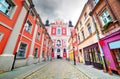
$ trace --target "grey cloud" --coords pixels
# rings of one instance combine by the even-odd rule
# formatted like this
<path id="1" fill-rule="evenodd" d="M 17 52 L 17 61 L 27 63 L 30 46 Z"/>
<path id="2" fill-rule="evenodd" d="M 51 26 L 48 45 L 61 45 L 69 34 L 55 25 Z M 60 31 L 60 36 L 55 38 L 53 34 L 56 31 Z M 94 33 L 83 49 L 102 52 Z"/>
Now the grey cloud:
<path id="1" fill-rule="evenodd" d="M 45 22 L 45 21 L 47 18 L 51 20 L 53 20 L 57 18 L 65 19 L 69 21 L 70 20 L 72 20 L 74 23 L 73 22 L 74 26 L 79 16 L 82 9 L 80 8 L 82 8 L 84 4 L 87 0 L 33 0 L 33 1 L 35 5 L 35 7 L 40 15 L 43 22 Z"/>

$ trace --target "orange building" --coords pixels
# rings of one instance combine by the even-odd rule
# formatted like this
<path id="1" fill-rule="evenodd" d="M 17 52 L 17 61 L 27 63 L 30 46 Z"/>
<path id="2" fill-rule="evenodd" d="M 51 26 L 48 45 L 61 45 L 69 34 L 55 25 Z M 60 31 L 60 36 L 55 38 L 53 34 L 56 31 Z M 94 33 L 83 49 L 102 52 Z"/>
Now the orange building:
<path id="1" fill-rule="evenodd" d="M 40 62 L 41 57 L 42 53 L 42 47 L 44 47 L 42 43 L 44 41 L 44 37 L 46 32 L 45 32 L 45 28 L 35 8 L 34 9 L 34 5 L 32 1 L 33 0 L 15 0 L 9 1 L 7 0 L 3 1 L 5 0 L 1 1 L 0 0 L 0 4 L 2 4 L 2 8 L 0 5 L 0 17 L 3 17 L 1 18 L 0 19 L 0 64 L 0 70 L 4 71 L 8 71 L 14 68 L 15 67 L 20 67 L 25 65 L 29 65 L 33 63 L 37 63 Z M 45 38 L 45 40 L 48 40 L 50 38 Z M 47 45 L 49 43 L 46 43 L 46 47 Z M 7 6 L 9 8 L 6 8 Z M 46 55 L 45 52 L 44 54 Z M 4 7 L 5 5 L 6 7 Z"/>
<path id="2" fill-rule="evenodd" d="M 13 1 L 9 0 L 10 1 L 6 0 L 0 0 L 0 5 L 1 3 L 0 10 L 0 64 L 1 62 L 0 67 L 0 69 L 5 70 L 10 70 L 10 69 L 12 65 L 13 59 L 14 57 L 13 52 L 15 44 L 17 37 L 18 32 L 19 34 L 19 29 L 21 29 L 21 27 L 19 27 L 19 23 L 21 25 L 23 21 L 22 21 L 24 18 L 25 17 L 21 15 L 25 13 L 26 15 L 26 12 L 23 12 L 23 1 L 21 0 L 11 0 Z"/>

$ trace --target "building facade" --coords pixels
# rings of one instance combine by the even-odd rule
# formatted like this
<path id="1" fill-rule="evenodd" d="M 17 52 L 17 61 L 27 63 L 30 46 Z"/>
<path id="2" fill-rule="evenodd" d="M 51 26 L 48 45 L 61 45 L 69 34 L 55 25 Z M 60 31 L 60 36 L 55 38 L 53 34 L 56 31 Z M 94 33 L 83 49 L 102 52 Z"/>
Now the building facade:
<path id="1" fill-rule="evenodd" d="M 60 20 L 56 20 L 54 23 L 50 23 L 49 25 L 49 20 L 47 20 L 45 25 L 48 32 L 51 37 L 51 38 L 53 41 L 52 54 L 54 57 L 55 58 L 67 58 L 68 56 L 68 40 L 71 34 L 71 31 L 73 27 L 72 24 L 71 20 L 68 25 L 68 23 L 64 23 L 64 22 Z"/>
<path id="2" fill-rule="evenodd" d="M 71 60 L 73 60 L 73 48 L 72 41 L 72 37 L 71 35 L 68 41 L 68 58 Z"/>
<path id="3" fill-rule="evenodd" d="M 39 16 L 34 7 L 32 0 L 1 0 L 0 3 L 1 4 L 0 9 L 0 17 L 3 17 L 1 18 L 0 19 L 0 64 L 0 70 L 5 71 L 9 71 L 14 68 L 23 66 L 28 65 L 39 62 L 41 58 L 42 50 L 41 52 L 43 46 L 42 42 L 44 41 L 44 36 L 47 33 L 48 37 L 49 36 L 47 32 L 46 29 L 42 23 L 42 22 Z M 52 41 L 50 37 L 49 38 L 45 38 L 50 41 L 50 44 L 48 45 L 53 45 L 51 43 Z M 51 49 L 50 46 L 49 47 L 49 49 Z M 45 55 L 44 58 L 45 60 Z M 48 44 L 47 42 L 46 44 Z"/>
<path id="4" fill-rule="evenodd" d="M 78 21 L 75 27 L 76 33 L 77 31 L 78 45 L 78 52 L 80 56 L 80 61 L 82 61 L 87 65 L 92 65 L 97 68 L 102 69 L 103 69 L 102 58 L 100 54 L 100 50 L 98 42 L 98 39 L 94 25 L 92 21 L 92 19 L 90 15 L 89 15 L 91 11 L 91 8 L 89 7 L 90 1 L 88 1 L 85 5 L 80 16 Z"/>
<path id="5" fill-rule="evenodd" d="M 117 71 L 119 75 L 120 73 L 120 14 L 119 16 L 120 12 L 120 8 L 117 7 L 120 7 L 120 1 L 118 0 L 94 0 L 94 3 L 92 0 L 90 4 L 91 12 L 91 16 L 93 17 L 94 21 L 95 22 L 97 27 L 100 40 L 101 41 L 99 41 L 102 47 L 103 52 L 104 54 L 106 65 L 106 66 L 108 69 L 109 73 L 112 73 L 112 71 Z"/>

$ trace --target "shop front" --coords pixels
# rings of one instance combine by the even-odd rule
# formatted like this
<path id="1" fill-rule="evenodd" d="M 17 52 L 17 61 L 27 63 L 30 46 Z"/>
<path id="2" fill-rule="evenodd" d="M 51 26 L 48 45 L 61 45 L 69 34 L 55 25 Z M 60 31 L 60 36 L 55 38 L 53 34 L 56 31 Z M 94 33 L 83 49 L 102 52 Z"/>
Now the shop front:
<path id="1" fill-rule="evenodd" d="M 97 68 L 102 69 L 103 69 L 102 60 L 101 56 L 100 55 L 100 51 L 98 45 L 98 43 L 96 43 L 91 45 L 87 47 L 86 47 L 83 49 L 84 51 L 85 64 L 88 65 L 92 65 Z"/>
<path id="2" fill-rule="evenodd" d="M 107 36 L 107 37 L 101 39 L 104 43 L 104 45 L 102 47 L 105 57 L 105 59 L 107 64 L 108 70 L 109 68 L 109 73 L 112 73 L 113 71 L 118 73 L 119 75 L 120 73 L 120 30 L 116 32 Z"/>

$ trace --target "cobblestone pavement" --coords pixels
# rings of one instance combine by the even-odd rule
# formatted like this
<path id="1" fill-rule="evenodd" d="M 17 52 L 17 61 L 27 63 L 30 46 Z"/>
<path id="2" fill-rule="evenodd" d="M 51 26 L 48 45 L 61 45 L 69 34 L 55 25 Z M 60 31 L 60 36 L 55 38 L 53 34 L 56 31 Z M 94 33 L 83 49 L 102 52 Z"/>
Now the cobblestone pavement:
<path id="1" fill-rule="evenodd" d="M 26 77 L 23 78 L 26 79 L 90 79 L 87 75 L 81 72 L 76 68 L 66 61 L 64 60 L 57 60 L 49 64 L 42 68 L 41 68 L 35 72 L 26 76 Z"/>

